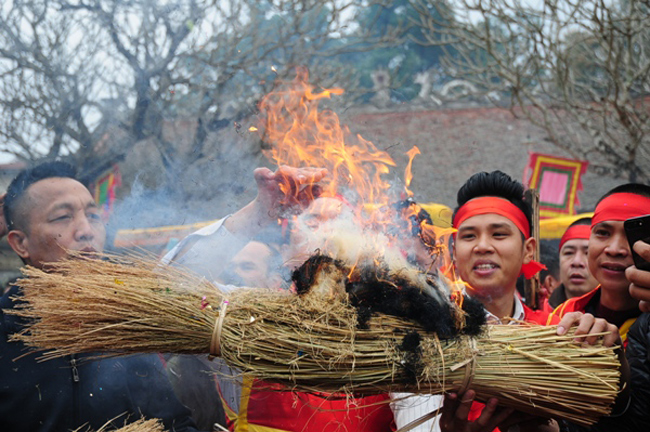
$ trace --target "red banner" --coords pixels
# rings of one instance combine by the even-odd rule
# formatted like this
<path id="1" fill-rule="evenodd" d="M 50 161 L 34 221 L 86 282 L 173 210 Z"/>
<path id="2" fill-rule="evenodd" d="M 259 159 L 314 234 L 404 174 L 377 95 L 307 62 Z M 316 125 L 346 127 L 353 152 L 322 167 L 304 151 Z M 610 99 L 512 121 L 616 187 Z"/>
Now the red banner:
<path id="1" fill-rule="evenodd" d="M 538 189 L 540 196 L 540 219 L 576 214 L 576 207 L 579 206 L 578 192 L 582 190 L 581 176 L 586 172 L 588 165 L 587 161 L 569 159 L 538 153 L 531 153 L 524 175 L 524 182 L 530 188 Z"/>

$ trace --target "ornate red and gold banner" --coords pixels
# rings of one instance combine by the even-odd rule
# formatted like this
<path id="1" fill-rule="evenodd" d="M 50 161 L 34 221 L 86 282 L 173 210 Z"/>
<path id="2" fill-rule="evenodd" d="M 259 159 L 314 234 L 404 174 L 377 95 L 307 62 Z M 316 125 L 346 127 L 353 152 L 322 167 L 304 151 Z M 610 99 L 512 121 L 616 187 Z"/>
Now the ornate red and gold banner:
<path id="1" fill-rule="evenodd" d="M 527 167 L 524 174 L 524 182 L 530 188 L 538 189 L 540 196 L 540 219 L 576 214 L 576 207 L 579 206 L 578 192 L 582 190 L 581 176 L 586 172 L 588 165 L 587 161 L 568 159 L 540 153 L 531 153 Z"/>

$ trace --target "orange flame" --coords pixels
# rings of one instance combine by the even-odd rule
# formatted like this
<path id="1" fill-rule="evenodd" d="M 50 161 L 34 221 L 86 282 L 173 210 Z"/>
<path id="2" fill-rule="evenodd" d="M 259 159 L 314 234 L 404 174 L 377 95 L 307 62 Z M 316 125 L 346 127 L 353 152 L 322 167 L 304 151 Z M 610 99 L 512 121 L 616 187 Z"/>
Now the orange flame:
<path id="1" fill-rule="evenodd" d="M 414 193 L 409 189 L 411 182 L 413 178 L 412 169 L 412 164 L 415 156 L 421 154 L 420 150 L 417 146 L 413 146 L 407 153 L 409 157 L 408 163 L 406 167 L 404 180 L 405 182 L 405 189 L 407 196 L 412 197 Z"/>
<path id="2" fill-rule="evenodd" d="M 299 167 L 309 166 L 314 167 L 327 168 L 332 178 L 323 191 L 322 196 L 336 196 L 344 190 L 356 192 L 359 200 L 366 203 L 384 202 L 386 193 L 390 185 L 383 178 L 395 164 L 389 154 L 376 148 L 372 142 L 365 140 L 359 135 L 352 134 L 346 126 L 341 126 L 338 116 L 331 110 L 318 111 L 319 100 L 344 93 L 342 89 L 332 89 L 315 92 L 314 87 L 308 83 L 308 71 L 299 67 L 295 80 L 287 86 L 264 97 L 259 106 L 263 124 L 259 128 L 263 138 L 271 146 L 270 150 L 264 150 L 265 155 L 279 166 L 284 165 Z"/>
<path id="3" fill-rule="evenodd" d="M 249 131 L 257 131 L 268 146 L 263 154 L 278 166 L 311 167 L 325 168 L 331 173 L 327 183 L 323 184 L 319 196 L 340 198 L 343 191 L 348 200 L 326 201 L 306 211 L 308 218 L 310 211 L 314 213 L 314 224 L 318 223 L 317 218 L 340 211 L 341 201 L 352 208 L 357 216 L 364 216 L 366 225 L 388 229 L 394 221 L 396 214 L 406 223 L 408 232 L 422 242 L 431 260 L 431 265 L 441 269 L 440 274 L 450 280 L 455 301 L 462 307 L 463 297 L 461 293 L 464 284 L 455 273 L 447 244 L 454 229 L 433 226 L 430 219 L 423 217 L 422 208 L 411 198 L 413 194 L 409 188 L 413 178 L 412 167 L 415 156 L 422 153 L 415 146 L 407 152 L 409 159 L 405 172 L 405 192 L 408 199 L 396 205 L 391 205 L 389 194 L 390 185 L 384 178 L 396 164 L 388 153 L 378 149 L 373 143 L 352 132 L 345 126 L 340 124 L 338 116 L 332 110 L 319 110 L 320 101 L 345 92 L 340 88 L 317 90 L 308 81 L 308 71 L 304 68 L 298 68 L 295 79 L 264 97 L 259 104 L 260 124 L 250 127 Z M 285 185 L 283 191 L 290 197 L 298 194 L 295 185 Z"/>

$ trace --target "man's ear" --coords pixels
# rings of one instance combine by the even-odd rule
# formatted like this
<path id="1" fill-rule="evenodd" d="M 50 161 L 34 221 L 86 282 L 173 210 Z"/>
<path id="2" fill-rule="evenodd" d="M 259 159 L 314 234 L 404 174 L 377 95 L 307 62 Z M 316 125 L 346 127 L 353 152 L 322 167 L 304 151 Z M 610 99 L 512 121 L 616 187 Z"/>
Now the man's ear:
<path id="1" fill-rule="evenodd" d="M 523 264 L 527 264 L 531 262 L 533 260 L 536 247 L 536 239 L 532 237 L 530 238 L 529 238 L 524 241 L 523 258 Z"/>
<path id="2" fill-rule="evenodd" d="M 22 231 L 18 230 L 11 230 L 7 235 L 7 241 L 16 254 L 24 260 L 29 259 L 28 244 L 29 241 L 26 234 Z"/>
<path id="3" fill-rule="evenodd" d="M 547 274 L 541 282 L 541 286 L 545 287 L 549 292 L 549 294 L 551 293 L 559 286 L 560 282 L 553 276 L 549 274 Z"/>

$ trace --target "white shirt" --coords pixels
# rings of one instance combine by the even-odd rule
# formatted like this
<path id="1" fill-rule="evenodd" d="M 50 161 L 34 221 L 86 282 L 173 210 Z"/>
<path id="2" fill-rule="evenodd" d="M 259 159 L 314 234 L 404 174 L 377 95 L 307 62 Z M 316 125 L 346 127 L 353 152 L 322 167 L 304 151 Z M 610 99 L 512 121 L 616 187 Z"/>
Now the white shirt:
<path id="1" fill-rule="evenodd" d="M 163 264 L 173 263 L 178 266 L 187 268 L 211 281 L 216 280 L 226 266 L 237 253 L 246 245 L 248 241 L 232 234 L 223 224 L 228 216 L 187 236 L 165 255 L 161 260 Z M 177 258 L 178 253 L 190 242 L 194 242 L 190 249 L 183 255 Z"/>
<path id="2" fill-rule="evenodd" d="M 424 395 L 405 393 L 391 393 L 391 399 L 393 400 L 390 405 L 393 412 L 397 428 L 399 429 L 414 421 L 415 421 L 443 406 L 444 397 L 441 395 Z M 412 429 L 411 432 L 441 432 L 439 424 L 440 414 L 432 419 Z M 514 308 L 512 316 L 513 320 L 508 323 L 510 325 L 516 325 L 518 321 L 525 321 L 525 313 L 522 302 L 516 294 L 514 297 Z M 502 320 L 486 310 L 487 324 L 502 324 Z"/>
<path id="3" fill-rule="evenodd" d="M 188 269 L 213 281 L 217 278 L 235 255 L 246 245 L 247 241 L 232 234 L 223 224 L 227 217 L 220 220 L 201 229 L 187 236 L 163 257 L 161 261 L 164 265 L 174 264 Z M 218 358 L 208 361 L 206 356 L 200 356 L 204 362 L 207 373 L 216 373 L 222 398 L 233 411 L 238 412 L 241 395 L 242 382 L 241 371 L 228 367 L 222 359 Z M 177 258 L 178 253 L 191 241 L 195 242 L 183 256 Z M 230 285 L 217 284 L 222 291 L 230 291 L 237 288 Z"/>

